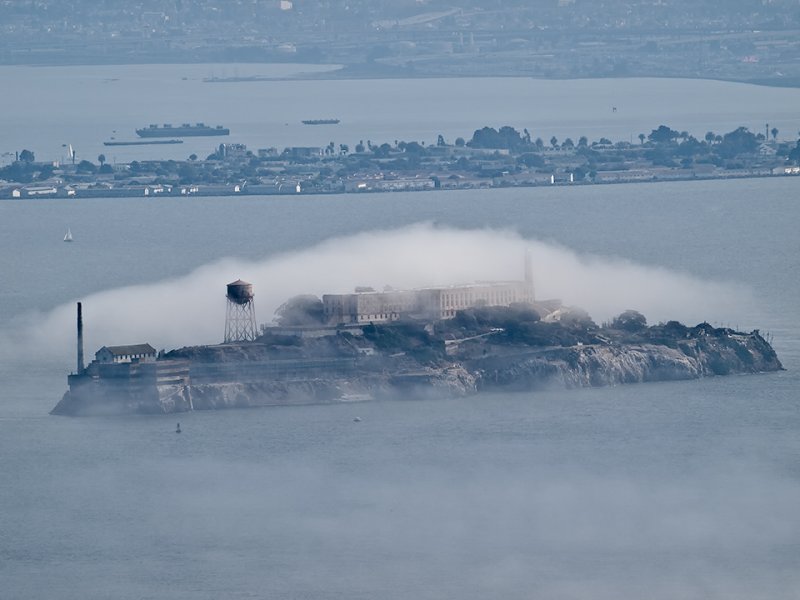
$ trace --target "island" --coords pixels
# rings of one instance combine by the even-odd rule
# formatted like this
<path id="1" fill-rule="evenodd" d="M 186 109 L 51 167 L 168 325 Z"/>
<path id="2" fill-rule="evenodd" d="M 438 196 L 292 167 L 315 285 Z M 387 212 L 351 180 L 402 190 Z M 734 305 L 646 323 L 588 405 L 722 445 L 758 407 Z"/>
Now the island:
<path id="1" fill-rule="evenodd" d="M 395 140 L 378 144 L 368 139 L 353 144 L 330 142 L 324 147 L 292 146 L 280 150 L 274 147 L 253 150 L 240 143 L 220 143 L 204 160 L 192 153 L 185 161 L 147 160 L 110 164 L 101 153 L 97 165 L 87 160 L 76 161 L 72 150 L 70 163 L 45 163 L 36 161 L 34 151 L 22 150 L 11 164 L 0 168 L 0 198 L 134 197 L 319 194 L 497 188 L 559 185 L 564 186 L 684 180 L 787 176 L 800 176 L 800 141 L 780 140 L 778 129 L 765 124 L 763 132 L 753 132 L 744 126 L 723 134 L 707 131 L 702 139 L 664 125 L 637 136 L 639 141 L 615 141 L 602 137 L 591 142 L 587 136 L 543 139 L 526 129 L 483 127 L 474 131 L 471 137 L 446 140 L 440 133 L 434 143 Z"/>
<path id="2" fill-rule="evenodd" d="M 274 324 L 255 330 L 252 309 L 252 286 L 240 280 L 228 285 L 229 310 L 226 319 L 226 340 L 223 344 L 185 347 L 161 353 L 148 344 L 102 347 L 88 366 L 83 366 L 80 307 L 78 371 L 69 376 L 69 389 L 51 413 L 59 415 L 158 414 L 259 406 L 334 403 L 387 399 L 462 397 L 485 392 L 535 392 L 542 389 L 592 387 L 780 371 L 783 367 L 769 341 L 757 331 L 743 332 L 702 323 L 690 328 L 676 321 L 649 325 L 641 313 L 631 309 L 598 326 L 585 311 L 554 300 L 534 300 L 530 281 L 481 283 L 404 291 L 360 289 L 353 293 L 295 297 L 280 307 Z"/>

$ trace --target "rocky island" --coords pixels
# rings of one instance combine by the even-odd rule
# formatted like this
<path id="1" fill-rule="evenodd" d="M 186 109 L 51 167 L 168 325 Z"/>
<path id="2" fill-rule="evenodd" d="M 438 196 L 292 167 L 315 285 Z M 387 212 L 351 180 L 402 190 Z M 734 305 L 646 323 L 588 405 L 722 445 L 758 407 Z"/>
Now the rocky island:
<path id="1" fill-rule="evenodd" d="M 467 307 L 435 321 L 407 315 L 356 325 L 325 325 L 322 302 L 315 298 L 301 297 L 284 310 L 278 327 L 263 327 L 256 339 L 209 346 L 192 346 L 157 354 L 149 345 L 100 349 L 90 366 L 70 377 L 70 388 L 52 412 L 61 415 L 164 413 L 276 405 L 329 403 L 391 398 L 460 397 L 487 391 L 533 391 L 555 387 L 573 388 L 675 380 L 783 370 L 772 345 L 757 331 L 746 333 L 702 323 L 691 328 L 675 321 L 648 326 L 644 316 L 635 311 L 626 311 L 610 322 L 598 326 L 585 311 L 555 302 L 512 302 L 506 305 Z M 128 362 L 115 363 L 114 355 L 128 352 Z"/>

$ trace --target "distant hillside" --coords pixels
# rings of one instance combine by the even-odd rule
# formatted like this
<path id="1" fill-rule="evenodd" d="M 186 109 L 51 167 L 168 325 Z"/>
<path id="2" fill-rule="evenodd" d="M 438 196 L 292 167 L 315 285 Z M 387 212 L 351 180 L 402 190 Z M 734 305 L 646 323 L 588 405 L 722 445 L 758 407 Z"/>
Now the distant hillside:
<path id="1" fill-rule="evenodd" d="M 341 64 L 359 68 L 345 72 L 374 76 L 528 75 L 545 78 L 636 76 L 679 76 L 756 81 L 779 85 L 800 80 L 800 5 L 794 0 L 729 0 L 722 5 L 716 0 L 627 1 L 597 2 L 593 0 L 509 0 L 501 3 L 479 0 L 225 0 L 19 0 L 0 3 L 0 64 L 74 64 L 238 62 L 281 62 Z"/>

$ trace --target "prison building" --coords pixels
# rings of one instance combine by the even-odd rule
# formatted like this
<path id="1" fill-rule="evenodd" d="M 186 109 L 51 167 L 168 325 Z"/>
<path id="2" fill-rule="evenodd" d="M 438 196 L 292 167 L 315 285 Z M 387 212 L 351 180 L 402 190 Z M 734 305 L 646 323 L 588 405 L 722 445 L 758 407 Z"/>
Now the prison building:
<path id="1" fill-rule="evenodd" d="M 397 291 L 358 291 L 347 294 L 327 294 L 323 296 L 323 306 L 326 323 L 330 325 L 345 325 L 392 322 L 406 316 L 435 320 L 453 318 L 457 311 L 480 306 L 507 306 L 515 303 L 533 301 L 532 289 L 526 282 L 514 281 L 512 282 L 483 282 L 471 284 Z"/>

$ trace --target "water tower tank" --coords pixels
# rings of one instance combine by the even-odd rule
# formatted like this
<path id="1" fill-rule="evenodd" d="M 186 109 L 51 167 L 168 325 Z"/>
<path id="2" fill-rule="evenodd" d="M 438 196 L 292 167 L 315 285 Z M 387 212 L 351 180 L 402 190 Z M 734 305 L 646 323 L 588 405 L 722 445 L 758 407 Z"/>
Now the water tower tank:
<path id="1" fill-rule="evenodd" d="M 251 284 L 240 279 L 227 285 L 227 297 L 231 302 L 242 305 L 247 304 L 252 301 L 254 296 L 252 283 Z"/>

